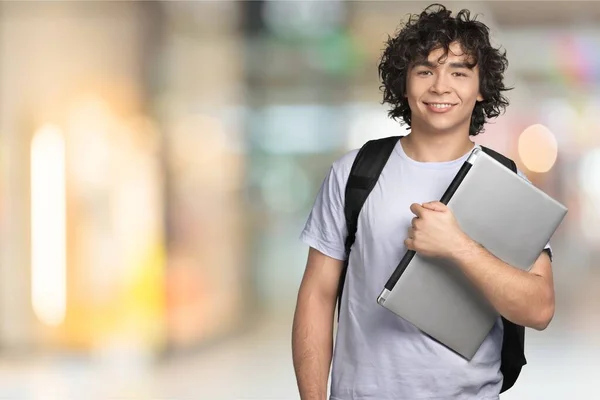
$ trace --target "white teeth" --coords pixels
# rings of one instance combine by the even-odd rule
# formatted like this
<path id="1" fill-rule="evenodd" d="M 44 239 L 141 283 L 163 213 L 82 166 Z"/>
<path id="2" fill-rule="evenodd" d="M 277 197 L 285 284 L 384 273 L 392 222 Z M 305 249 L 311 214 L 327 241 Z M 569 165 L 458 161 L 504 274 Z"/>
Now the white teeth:
<path id="1" fill-rule="evenodd" d="M 453 106 L 450 104 L 436 104 L 430 103 L 430 106 L 434 106 L 432 107 L 440 109 L 444 108 L 447 108 Z"/>

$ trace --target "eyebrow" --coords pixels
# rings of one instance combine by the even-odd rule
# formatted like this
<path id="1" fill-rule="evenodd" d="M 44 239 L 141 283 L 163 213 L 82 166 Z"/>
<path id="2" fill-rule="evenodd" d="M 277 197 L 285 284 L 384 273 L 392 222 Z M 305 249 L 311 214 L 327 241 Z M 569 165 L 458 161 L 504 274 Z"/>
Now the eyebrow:
<path id="1" fill-rule="evenodd" d="M 421 60 L 423 61 L 418 61 L 413 64 L 413 67 L 417 67 L 422 66 L 434 69 L 437 68 L 437 65 L 433 63 L 428 60 Z M 467 63 L 463 62 L 452 62 L 448 65 L 452 68 L 467 69 L 471 70 L 474 67 L 470 67 Z"/>

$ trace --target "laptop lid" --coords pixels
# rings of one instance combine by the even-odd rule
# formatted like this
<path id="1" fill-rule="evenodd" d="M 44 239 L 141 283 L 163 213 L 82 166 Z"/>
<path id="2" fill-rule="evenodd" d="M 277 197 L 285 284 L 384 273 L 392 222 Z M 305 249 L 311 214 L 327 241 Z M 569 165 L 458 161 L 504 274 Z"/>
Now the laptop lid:
<path id="1" fill-rule="evenodd" d="M 462 230 L 497 257 L 509 264 L 524 270 L 529 270 L 567 213 L 567 208 L 522 178 L 476 147 L 459 171 L 441 200 L 452 210 Z M 446 260 L 427 258 L 408 250 L 386 284 L 377 301 L 381 305 L 410 322 L 432 337 L 467 359 L 471 359 L 489 332 L 499 315 L 484 297 L 468 280 L 461 271 Z"/>

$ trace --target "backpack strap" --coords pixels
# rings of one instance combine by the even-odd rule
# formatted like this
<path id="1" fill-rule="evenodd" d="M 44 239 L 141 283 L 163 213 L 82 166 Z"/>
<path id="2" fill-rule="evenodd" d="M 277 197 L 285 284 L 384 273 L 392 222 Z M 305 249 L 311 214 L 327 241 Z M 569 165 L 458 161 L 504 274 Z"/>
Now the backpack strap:
<path id="1" fill-rule="evenodd" d="M 338 287 L 338 320 L 341 304 L 341 298 L 344 286 L 351 248 L 355 240 L 359 214 L 367 198 L 372 190 L 375 186 L 381 173 L 400 137 L 401 136 L 393 136 L 369 141 L 362 146 L 355 159 L 352 166 L 345 189 L 345 196 L 344 211 L 348 233 L 345 242 L 346 259 L 343 266 Z"/>
<path id="2" fill-rule="evenodd" d="M 517 173 L 517 167 L 515 162 L 509 158 L 489 148 L 484 146 L 480 146 L 485 153 L 496 160 L 515 173 Z"/>
<path id="3" fill-rule="evenodd" d="M 504 325 L 503 342 L 501 353 L 501 371 L 503 375 L 503 384 L 501 389 L 501 393 L 511 388 L 518 378 L 522 368 L 527 363 L 524 353 L 524 344 L 525 328 L 510 321 L 502 317 L 503 327 Z M 517 174 L 517 167 L 514 161 L 491 149 L 481 146 L 482 150 L 490 156 Z"/>

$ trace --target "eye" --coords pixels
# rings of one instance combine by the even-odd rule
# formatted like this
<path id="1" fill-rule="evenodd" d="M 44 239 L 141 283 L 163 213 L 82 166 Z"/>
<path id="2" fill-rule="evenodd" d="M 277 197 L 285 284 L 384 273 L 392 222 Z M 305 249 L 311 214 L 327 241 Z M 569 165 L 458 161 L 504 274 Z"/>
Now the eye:
<path id="1" fill-rule="evenodd" d="M 418 70 L 417 75 L 421 76 L 425 76 L 433 74 L 430 72 L 432 71 L 423 70 L 421 71 L 419 71 Z"/>
<path id="2" fill-rule="evenodd" d="M 455 76 L 462 77 L 466 77 L 468 76 L 464 73 L 460 72 L 456 72 L 452 74 Z"/>

